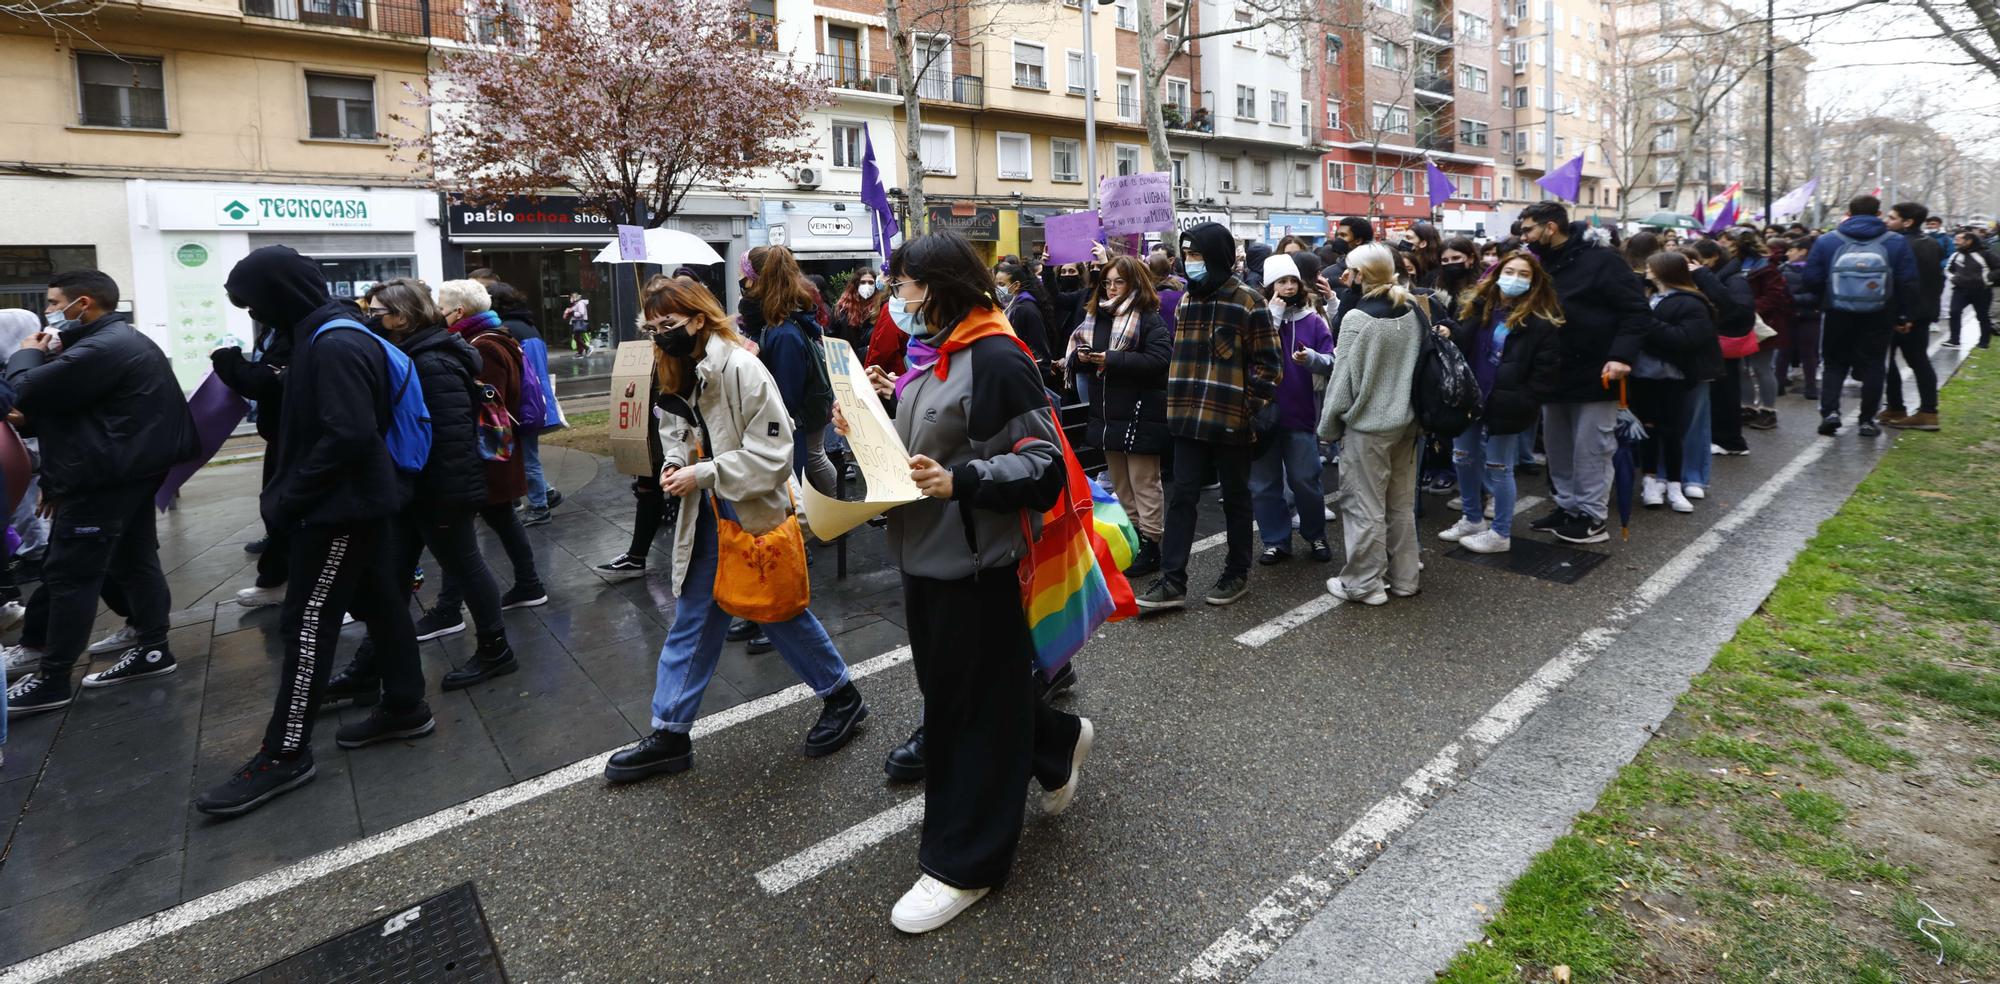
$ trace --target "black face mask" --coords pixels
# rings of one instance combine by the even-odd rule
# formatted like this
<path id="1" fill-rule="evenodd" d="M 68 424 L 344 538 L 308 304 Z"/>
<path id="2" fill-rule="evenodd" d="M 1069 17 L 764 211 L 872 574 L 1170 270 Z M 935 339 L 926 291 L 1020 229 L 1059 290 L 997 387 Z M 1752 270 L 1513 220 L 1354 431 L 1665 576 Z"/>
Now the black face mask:
<path id="1" fill-rule="evenodd" d="M 653 342 L 665 353 L 670 356 L 684 358 L 691 356 L 695 350 L 696 337 L 683 329 L 666 329 L 653 335 Z"/>
<path id="2" fill-rule="evenodd" d="M 364 326 L 373 332 L 379 335 L 384 334 L 386 330 L 384 326 L 382 315 L 370 315 L 363 322 Z"/>
<path id="3" fill-rule="evenodd" d="M 1078 289 L 1082 286 L 1082 278 L 1077 275 L 1058 275 L 1058 286 L 1065 291 L 1072 291 Z"/>

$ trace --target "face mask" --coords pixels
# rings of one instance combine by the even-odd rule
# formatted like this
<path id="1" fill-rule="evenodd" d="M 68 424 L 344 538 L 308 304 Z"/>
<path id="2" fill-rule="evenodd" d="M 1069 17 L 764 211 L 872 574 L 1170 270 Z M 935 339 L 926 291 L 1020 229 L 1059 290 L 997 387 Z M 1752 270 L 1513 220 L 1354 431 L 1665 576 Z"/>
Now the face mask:
<path id="1" fill-rule="evenodd" d="M 1206 266 L 1205 261 L 1188 261 L 1185 265 L 1187 275 L 1190 281 L 1200 281 L 1206 276 Z"/>
<path id="2" fill-rule="evenodd" d="M 864 300 L 870 299 L 875 292 L 876 288 L 875 283 L 863 283 L 858 286 L 856 292 L 858 297 Z"/>
<path id="3" fill-rule="evenodd" d="M 996 286 L 995 295 L 997 301 L 1003 305 L 1007 304 L 1012 296 L 1012 292 L 1009 287 L 1001 286 Z"/>
<path id="4" fill-rule="evenodd" d="M 78 302 L 73 301 L 56 311 L 44 313 L 45 324 L 49 329 L 59 330 L 70 324 L 72 320 L 67 315 L 67 310 Z"/>
<path id="5" fill-rule="evenodd" d="M 900 331 L 907 335 L 914 336 L 925 333 L 921 315 L 918 311 L 910 309 L 906 301 L 899 296 L 890 296 L 887 306 L 891 320 Z"/>
<path id="6" fill-rule="evenodd" d="M 1078 275 L 1058 275 L 1058 283 L 1061 288 L 1066 291 L 1071 291 L 1081 287 L 1081 277 Z"/>
<path id="7" fill-rule="evenodd" d="M 677 357 L 689 357 L 695 352 L 696 337 L 688 332 L 684 328 L 666 328 L 654 335 L 654 343 L 667 355 Z"/>
<path id="8" fill-rule="evenodd" d="M 374 333 L 378 334 L 383 334 L 386 330 L 384 326 L 384 315 L 369 315 L 363 322 L 364 326 Z"/>
<path id="9" fill-rule="evenodd" d="M 1496 282 L 1502 294 L 1510 298 L 1522 296 L 1530 289 L 1532 282 L 1530 278 L 1508 275 L 1502 275 L 1497 278 Z"/>

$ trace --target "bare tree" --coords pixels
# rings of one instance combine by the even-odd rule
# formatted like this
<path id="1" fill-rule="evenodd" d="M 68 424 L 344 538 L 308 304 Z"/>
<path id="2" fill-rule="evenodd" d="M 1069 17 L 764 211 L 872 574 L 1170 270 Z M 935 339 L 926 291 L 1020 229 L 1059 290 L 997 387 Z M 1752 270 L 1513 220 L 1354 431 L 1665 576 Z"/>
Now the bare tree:
<path id="1" fill-rule="evenodd" d="M 906 120 L 904 148 L 905 178 L 903 189 L 908 199 L 908 238 L 927 232 L 929 220 L 924 184 L 927 170 L 922 158 L 923 99 L 934 97 L 966 102 L 967 87 L 981 84 L 938 69 L 949 64 L 955 49 L 969 53 L 975 40 L 1003 34 L 1019 25 L 1026 12 L 1013 0 L 885 0 L 884 17 Z"/>

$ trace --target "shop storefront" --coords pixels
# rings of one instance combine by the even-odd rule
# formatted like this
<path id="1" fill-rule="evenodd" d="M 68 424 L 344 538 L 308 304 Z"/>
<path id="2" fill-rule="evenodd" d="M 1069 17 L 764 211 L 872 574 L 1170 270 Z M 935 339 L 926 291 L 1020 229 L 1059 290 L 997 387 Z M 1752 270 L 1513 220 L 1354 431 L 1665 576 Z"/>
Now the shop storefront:
<path id="1" fill-rule="evenodd" d="M 884 259 L 875 252 L 870 211 L 856 201 L 836 201 L 766 198 L 762 213 L 768 245 L 785 246 L 793 253 L 803 272 L 832 280 L 861 268 L 879 267 Z"/>
<path id="2" fill-rule="evenodd" d="M 437 239 L 429 234 L 436 217 L 436 198 L 429 193 L 412 189 L 367 189 L 309 186 L 208 184 L 142 181 L 129 182 L 134 311 L 137 325 L 165 349 L 184 388 L 193 388 L 209 369 L 209 352 L 226 344 L 249 348 L 256 333 L 247 313 L 229 304 L 223 285 L 232 266 L 252 250 L 271 245 L 286 245 L 319 262 L 334 297 L 359 298 L 375 281 L 414 276 L 436 283 L 443 275 Z"/>
<path id="3" fill-rule="evenodd" d="M 1000 211 L 997 207 L 979 206 L 963 202 L 944 205 L 932 205 L 928 207 L 929 227 L 931 232 L 953 231 L 970 241 L 979 252 L 985 262 L 990 265 L 998 260 L 998 245 L 1001 235 Z"/>
<path id="4" fill-rule="evenodd" d="M 1269 219 L 1266 241 L 1274 245 L 1287 236 L 1296 236 L 1314 245 L 1328 235 L 1328 221 L 1325 215 L 1273 213 Z"/>
<path id="5" fill-rule="evenodd" d="M 1264 240 L 1268 230 L 1268 223 L 1252 212 L 1231 213 L 1227 223 L 1234 238 L 1241 244 Z"/>

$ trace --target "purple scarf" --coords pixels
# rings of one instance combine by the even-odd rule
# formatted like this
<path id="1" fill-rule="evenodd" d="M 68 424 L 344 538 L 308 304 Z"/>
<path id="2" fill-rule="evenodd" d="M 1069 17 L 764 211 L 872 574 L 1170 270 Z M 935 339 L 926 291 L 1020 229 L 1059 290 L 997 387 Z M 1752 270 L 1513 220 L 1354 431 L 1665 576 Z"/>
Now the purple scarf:
<path id="1" fill-rule="evenodd" d="M 936 348 L 918 337 L 912 336 L 908 343 L 906 351 L 906 372 L 894 382 L 894 395 L 900 400 L 905 386 L 920 373 L 930 368 L 937 360 L 939 354 Z"/>

